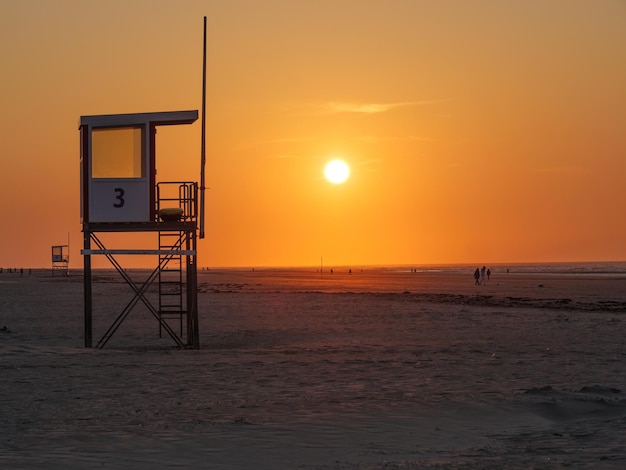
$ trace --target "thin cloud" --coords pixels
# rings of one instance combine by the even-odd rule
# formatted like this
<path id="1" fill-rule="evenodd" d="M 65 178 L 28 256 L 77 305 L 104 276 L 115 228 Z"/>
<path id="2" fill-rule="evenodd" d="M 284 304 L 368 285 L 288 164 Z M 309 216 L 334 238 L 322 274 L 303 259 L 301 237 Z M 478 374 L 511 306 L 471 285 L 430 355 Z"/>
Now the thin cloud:
<path id="1" fill-rule="evenodd" d="M 294 143 L 304 143 L 312 141 L 308 138 L 277 138 L 275 139 L 270 139 L 263 141 L 252 142 L 239 145 L 238 148 L 243 149 L 255 148 L 265 146 L 277 144 Z"/>
<path id="2" fill-rule="evenodd" d="M 386 112 L 399 108 L 406 107 L 420 106 L 438 103 L 445 100 L 440 99 L 428 100 L 407 102 L 387 103 L 343 103 L 333 102 L 327 103 L 321 106 L 324 111 L 330 114 L 347 113 L 374 114 Z"/>
<path id="3" fill-rule="evenodd" d="M 423 142 L 431 142 L 432 140 L 432 139 L 427 137 L 414 135 L 410 135 L 412 136 L 408 136 L 408 140 L 412 141 Z"/>
<path id="4" fill-rule="evenodd" d="M 536 168 L 538 169 L 534 170 L 538 173 L 549 174 L 581 174 L 586 173 L 585 168 L 577 165 L 565 165 L 559 166 Z"/>
<path id="5" fill-rule="evenodd" d="M 368 135 L 357 137 L 353 139 L 357 141 L 370 144 L 376 144 L 384 141 L 387 140 L 383 138 L 378 136 Z"/>
<path id="6" fill-rule="evenodd" d="M 273 158 L 282 159 L 286 159 L 299 158 L 303 156 L 299 154 L 280 154 L 278 155 L 277 155 Z"/>
<path id="7" fill-rule="evenodd" d="M 426 137 L 414 135 L 404 136 L 391 136 L 383 137 L 371 135 L 363 135 L 365 136 L 355 137 L 354 140 L 365 143 L 371 144 L 375 144 L 385 142 L 409 141 L 420 142 L 430 142 L 432 139 Z"/>
<path id="8" fill-rule="evenodd" d="M 374 145 L 387 142 L 400 142 L 404 141 L 413 142 L 429 142 L 433 140 L 423 136 L 416 135 L 398 136 L 390 136 L 363 135 L 357 136 L 347 137 L 347 140 L 351 140 L 359 143 Z M 265 147 L 283 144 L 307 144 L 316 140 L 311 138 L 285 137 L 286 138 L 267 139 L 269 140 L 240 144 L 237 149 L 246 150 L 253 148 Z M 283 153 L 277 154 L 272 158 L 284 159 L 303 157 L 302 155 L 294 153 Z"/>

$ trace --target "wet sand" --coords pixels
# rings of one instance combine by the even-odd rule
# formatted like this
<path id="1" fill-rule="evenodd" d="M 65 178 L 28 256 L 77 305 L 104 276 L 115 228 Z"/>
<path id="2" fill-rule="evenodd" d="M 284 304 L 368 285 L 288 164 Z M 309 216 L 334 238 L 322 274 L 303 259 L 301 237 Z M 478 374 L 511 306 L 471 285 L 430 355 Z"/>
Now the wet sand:
<path id="1" fill-rule="evenodd" d="M 405 272 L 370 269 L 336 269 L 334 274 L 303 270 L 208 270 L 199 273 L 200 351 L 179 351 L 168 337 L 158 338 L 158 323 L 143 307 L 133 311 L 104 350 L 83 349 L 82 279 L 78 276 L 52 278 L 47 272 L 30 276 L 0 275 L 0 349 L 2 414 L 0 418 L 0 466 L 7 468 L 163 468 L 176 467 L 240 469 L 505 468 L 623 468 L 626 463 L 626 351 L 625 347 L 626 277 L 622 274 L 561 274 L 495 273 L 485 286 L 474 286 L 471 273 Z M 102 272 L 94 288 L 94 339 L 98 339 L 133 295 L 115 274 Z"/>

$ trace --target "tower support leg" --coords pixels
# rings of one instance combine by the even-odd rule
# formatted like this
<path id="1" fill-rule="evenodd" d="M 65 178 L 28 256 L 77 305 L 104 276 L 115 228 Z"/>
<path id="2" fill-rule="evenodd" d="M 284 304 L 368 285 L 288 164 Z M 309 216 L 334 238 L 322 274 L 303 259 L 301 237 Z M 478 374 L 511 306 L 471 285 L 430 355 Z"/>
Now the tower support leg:
<path id="1" fill-rule="evenodd" d="M 92 348 L 92 288 L 91 265 L 91 256 L 87 254 L 83 256 L 84 262 L 84 270 L 83 274 L 84 280 L 84 339 L 86 348 Z M 83 231 L 84 239 L 84 250 L 90 250 L 91 246 L 91 234 L 85 230 Z"/>
<path id="2" fill-rule="evenodd" d="M 186 259 L 187 287 L 187 335 L 188 347 L 195 349 L 199 349 L 198 303 L 197 298 L 197 255 L 188 255 Z M 195 232 L 188 232 L 186 239 L 186 249 L 196 251 L 196 236 Z"/>

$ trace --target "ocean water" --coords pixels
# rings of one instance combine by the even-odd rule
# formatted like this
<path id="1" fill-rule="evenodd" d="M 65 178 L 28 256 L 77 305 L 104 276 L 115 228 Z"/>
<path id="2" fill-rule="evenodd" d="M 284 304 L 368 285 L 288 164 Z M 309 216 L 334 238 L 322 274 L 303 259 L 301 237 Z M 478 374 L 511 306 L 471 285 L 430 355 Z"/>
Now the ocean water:
<path id="1" fill-rule="evenodd" d="M 404 272 L 409 271 L 431 273 L 453 273 L 458 274 L 471 272 L 478 267 L 486 266 L 494 273 L 502 273 L 506 272 L 515 273 L 541 273 L 564 274 L 609 274 L 622 273 L 626 274 L 626 262 L 620 261 L 611 261 L 609 262 L 563 262 L 541 263 L 501 263 L 487 264 L 483 263 L 475 264 L 452 264 L 430 265 L 404 265 L 382 266 L 359 266 L 353 269 L 357 270 L 364 269 L 397 272 Z M 345 266 L 341 266 L 343 270 L 352 268 Z"/>
<path id="2" fill-rule="evenodd" d="M 540 273 L 563 274 L 626 274 L 626 261 L 606 261 L 602 262 L 567 262 L 517 263 L 437 264 L 357 265 L 331 265 L 296 267 L 283 266 L 239 267 L 202 267 L 200 271 L 229 271 L 244 272 L 248 271 L 273 272 L 312 272 L 330 274 L 330 272 L 337 273 L 345 273 L 350 271 L 354 274 L 361 272 L 376 272 L 380 273 L 389 272 L 442 273 L 457 274 L 472 273 L 476 268 L 487 267 L 494 273 L 524 273 L 535 274 Z"/>

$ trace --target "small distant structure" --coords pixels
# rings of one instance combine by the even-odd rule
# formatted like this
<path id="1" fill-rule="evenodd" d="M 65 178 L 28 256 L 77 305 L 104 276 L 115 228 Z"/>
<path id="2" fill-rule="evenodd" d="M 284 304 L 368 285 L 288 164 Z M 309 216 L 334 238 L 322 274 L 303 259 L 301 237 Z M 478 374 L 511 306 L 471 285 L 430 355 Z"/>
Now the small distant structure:
<path id="1" fill-rule="evenodd" d="M 69 244 L 67 245 L 52 245 L 52 275 L 54 276 L 58 274 L 65 276 L 69 276 Z"/>

